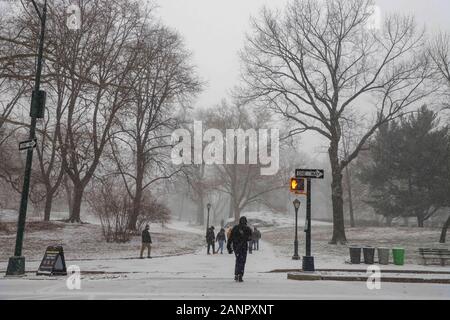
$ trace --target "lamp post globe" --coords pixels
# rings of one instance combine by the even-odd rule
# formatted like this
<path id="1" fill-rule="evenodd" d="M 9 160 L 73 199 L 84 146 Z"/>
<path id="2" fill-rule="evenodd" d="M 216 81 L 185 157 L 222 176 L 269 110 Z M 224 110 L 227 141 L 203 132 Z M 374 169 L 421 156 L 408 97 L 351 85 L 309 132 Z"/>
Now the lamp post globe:
<path id="1" fill-rule="evenodd" d="M 210 213 L 211 205 L 210 203 L 207 203 L 207 219 L 206 230 L 208 230 L 209 226 L 209 217 Z"/>

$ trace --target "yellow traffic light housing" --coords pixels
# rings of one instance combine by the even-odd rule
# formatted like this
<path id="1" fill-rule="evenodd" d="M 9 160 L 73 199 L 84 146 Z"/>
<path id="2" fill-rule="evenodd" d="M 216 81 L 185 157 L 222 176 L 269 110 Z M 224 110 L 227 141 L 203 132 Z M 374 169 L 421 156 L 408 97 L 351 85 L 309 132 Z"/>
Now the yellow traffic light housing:
<path id="1" fill-rule="evenodd" d="M 291 178 L 290 181 L 290 191 L 295 193 L 296 194 L 306 194 L 305 181 L 307 179 L 303 178 Z"/>

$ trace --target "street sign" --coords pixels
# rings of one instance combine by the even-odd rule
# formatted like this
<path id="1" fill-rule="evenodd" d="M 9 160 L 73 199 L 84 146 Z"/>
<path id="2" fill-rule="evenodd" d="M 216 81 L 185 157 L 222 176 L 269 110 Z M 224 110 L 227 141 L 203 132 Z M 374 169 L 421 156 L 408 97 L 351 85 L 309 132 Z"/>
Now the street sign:
<path id="1" fill-rule="evenodd" d="M 297 178 L 312 178 L 323 179 L 324 177 L 324 170 L 322 169 L 296 169 L 295 172 L 295 174 Z"/>
<path id="2" fill-rule="evenodd" d="M 19 143 L 19 151 L 25 150 L 33 148 L 35 148 L 37 144 L 37 139 L 35 138 L 31 140 L 26 140 Z"/>

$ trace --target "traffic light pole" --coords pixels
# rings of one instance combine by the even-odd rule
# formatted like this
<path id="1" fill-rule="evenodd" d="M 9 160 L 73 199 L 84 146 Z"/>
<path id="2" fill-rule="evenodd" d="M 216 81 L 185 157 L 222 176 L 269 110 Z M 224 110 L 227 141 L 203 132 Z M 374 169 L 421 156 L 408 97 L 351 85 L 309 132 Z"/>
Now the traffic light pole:
<path id="1" fill-rule="evenodd" d="M 6 275 L 21 275 L 25 274 L 25 259 L 22 255 L 23 239 L 24 235 L 27 209 L 33 156 L 33 148 L 28 148 L 27 153 L 25 172 L 21 196 L 15 248 L 14 256 L 9 258 L 9 260 Z M 31 120 L 29 136 L 30 140 L 35 140 L 35 135 L 37 118 L 37 114 L 34 109 L 38 104 L 41 77 L 42 69 L 43 49 L 44 45 L 45 31 L 47 4 L 47 0 L 44 1 L 42 15 L 35 2 L 32 0 L 33 5 L 37 12 L 41 22 L 41 26 L 37 62 L 34 90 L 31 103 Z"/>
<path id="2" fill-rule="evenodd" d="M 314 258 L 311 254 L 311 178 L 307 178 L 307 192 L 306 215 L 306 221 L 307 225 L 305 229 L 306 235 L 306 254 L 303 258 L 302 263 L 302 267 L 303 271 L 311 271 L 311 272 L 315 271 L 314 264 Z"/>
<path id="3" fill-rule="evenodd" d="M 294 205 L 295 215 L 295 231 L 294 248 L 294 254 L 292 258 L 294 260 L 299 260 L 300 258 L 298 254 L 298 207 L 295 207 Z"/>

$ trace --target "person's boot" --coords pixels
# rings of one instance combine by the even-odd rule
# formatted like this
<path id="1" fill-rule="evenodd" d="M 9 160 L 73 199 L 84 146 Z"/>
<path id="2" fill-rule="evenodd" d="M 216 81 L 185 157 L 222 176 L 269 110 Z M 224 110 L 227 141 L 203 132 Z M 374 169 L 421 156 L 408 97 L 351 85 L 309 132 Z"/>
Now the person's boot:
<path id="1" fill-rule="evenodd" d="M 243 282 L 243 276 L 244 275 L 240 274 L 238 276 L 238 282 Z"/>
<path id="2" fill-rule="evenodd" d="M 235 275 L 234 279 L 237 283 L 238 279 L 238 275 Z"/>

